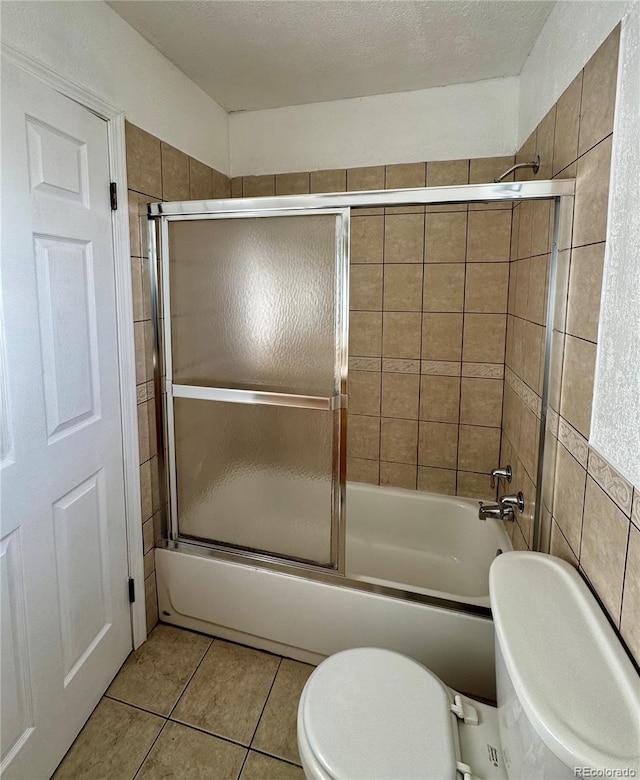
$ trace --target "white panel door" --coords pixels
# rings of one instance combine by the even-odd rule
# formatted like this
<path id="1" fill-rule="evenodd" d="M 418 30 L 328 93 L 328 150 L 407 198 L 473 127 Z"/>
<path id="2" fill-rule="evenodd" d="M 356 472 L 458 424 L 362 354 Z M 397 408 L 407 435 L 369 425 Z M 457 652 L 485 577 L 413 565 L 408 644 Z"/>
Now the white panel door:
<path id="1" fill-rule="evenodd" d="M 107 128 L 103 120 L 11 64 L 2 63 L 2 227 L 0 337 L 0 528 L 2 684 L 1 770 L 4 778 L 48 779 L 132 647 L 128 581 L 114 275 L 110 204 Z"/>

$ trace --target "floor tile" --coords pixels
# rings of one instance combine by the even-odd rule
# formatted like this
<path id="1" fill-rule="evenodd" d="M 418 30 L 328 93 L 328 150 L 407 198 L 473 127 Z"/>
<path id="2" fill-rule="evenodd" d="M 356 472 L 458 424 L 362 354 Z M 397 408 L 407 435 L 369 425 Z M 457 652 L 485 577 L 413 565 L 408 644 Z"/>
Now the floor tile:
<path id="1" fill-rule="evenodd" d="M 213 736 L 169 721 L 145 761 L 135 780 L 177 779 L 185 780 L 236 780 L 241 769 L 246 752 L 244 748 Z"/>
<path id="2" fill-rule="evenodd" d="M 164 625 L 157 625 L 144 644 L 130 655 L 107 691 L 107 695 L 163 715 L 168 715 L 212 641 L 211 639 L 202 635 Z"/>
<path id="3" fill-rule="evenodd" d="M 250 750 L 241 775 L 239 780 L 304 780 L 304 774 L 301 768 Z"/>
<path id="4" fill-rule="evenodd" d="M 103 698 L 85 725 L 83 729 L 61 763 L 54 775 L 55 780 L 131 780 L 135 774 L 161 729 L 164 722 L 161 718 L 113 700 Z"/>
<path id="5" fill-rule="evenodd" d="M 259 719 L 280 662 L 279 657 L 238 645 L 216 640 L 210 648 L 171 716 L 174 720 L 195 726 L 245 745 L 249 745 Z"/>
<path id="6" fill-rule="evenodd" d="M 296 763 L 300 763 L 297 745 L 297 730 L 296 725 L 298 704 L 303 687 L 315 667 L 288 659 L 283 659 L 270 694 L 251 747 Z"/>

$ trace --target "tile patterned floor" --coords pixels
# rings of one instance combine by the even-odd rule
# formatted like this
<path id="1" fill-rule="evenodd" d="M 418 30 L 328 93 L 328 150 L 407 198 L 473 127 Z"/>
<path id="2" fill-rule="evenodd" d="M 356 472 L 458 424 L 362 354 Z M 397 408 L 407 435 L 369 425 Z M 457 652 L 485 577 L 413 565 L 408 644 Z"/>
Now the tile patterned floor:
<path id="1" fill-rule="evenodd" d="M 162 624 L 156 627 L 142 647 L 130 655 L 55 773 L 54 780 L 168 780 L 304 780 L 297 749 L 296 716 L 299 697 L 313 666 Z"/>

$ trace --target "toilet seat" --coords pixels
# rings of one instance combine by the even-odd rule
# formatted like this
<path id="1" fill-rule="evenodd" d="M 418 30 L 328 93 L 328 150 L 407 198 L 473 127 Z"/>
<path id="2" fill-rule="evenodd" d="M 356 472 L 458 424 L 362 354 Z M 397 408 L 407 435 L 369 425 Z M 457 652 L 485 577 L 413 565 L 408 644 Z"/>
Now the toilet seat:
<path id="1" fill-rule="evenodd" d="M 317 777 L 356 780 L 422 780 L 426 777 L 442 780 L 455 778 L 458 758 L 456 717 L 451 713 L 451 692 L 435 675 L 419 663 L 395 652 L 376 648 L 358 648 L 337 653 L 324 661 L 308 680 L 301 697 L 298 724 L 303 752 L 311 753 Z"/>

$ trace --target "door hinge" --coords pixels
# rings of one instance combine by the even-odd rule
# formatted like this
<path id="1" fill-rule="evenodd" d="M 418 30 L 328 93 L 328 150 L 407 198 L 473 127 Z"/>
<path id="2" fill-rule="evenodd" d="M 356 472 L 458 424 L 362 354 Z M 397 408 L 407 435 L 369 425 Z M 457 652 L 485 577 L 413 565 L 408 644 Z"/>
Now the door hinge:
<path id="1" fill-rule="evenodd" d="M 129 599 L 130 603 L 134 603 L 135 601 L 135 582 L 133 578 L 129 578 L 128 583 L 128 587 Z"/>
<path id="2" fill-rule="evenodd" d="M 110 201 L 112 210 L 117 210 L 118 206 L 117 197 L 117 186 L 116 182 L 110 182 Z"/>

